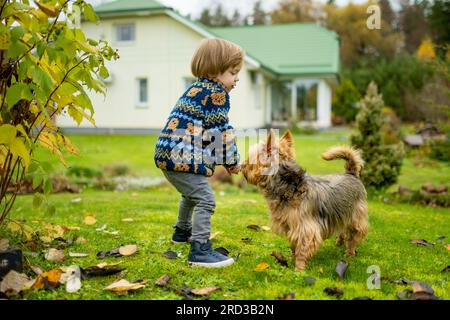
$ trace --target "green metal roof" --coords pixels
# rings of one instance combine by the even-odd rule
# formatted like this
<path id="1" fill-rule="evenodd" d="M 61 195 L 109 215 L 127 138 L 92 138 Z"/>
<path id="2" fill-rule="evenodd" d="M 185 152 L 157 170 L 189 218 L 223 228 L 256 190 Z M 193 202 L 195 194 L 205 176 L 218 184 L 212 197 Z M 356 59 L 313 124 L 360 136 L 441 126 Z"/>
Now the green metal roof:
<path id="1" fill-rule="evenodd" d="M 306 23 L 294 23 L 292 24 L 264 25 L 237 27 L 209 28 L 211 32 L 218 36 L 236 43 L 240 45 L 244 50 L 254 58 L 259 61 L 267 68 L 280 75 L 336 74 L 339 72 L 339 40 L 338 35 L 334 32 L 314 24 Z"/>
<path id="2" fill-rule="evenodd" d="M 169 8 L 156 1 L 152 0 L 116 0 L 116 1 L 104 3 L 94 7 L 95 12 L 100 16 L 105 13 L 115 13 L 137 11 L 156 10 L 160 10 L 169 9 Z"/>

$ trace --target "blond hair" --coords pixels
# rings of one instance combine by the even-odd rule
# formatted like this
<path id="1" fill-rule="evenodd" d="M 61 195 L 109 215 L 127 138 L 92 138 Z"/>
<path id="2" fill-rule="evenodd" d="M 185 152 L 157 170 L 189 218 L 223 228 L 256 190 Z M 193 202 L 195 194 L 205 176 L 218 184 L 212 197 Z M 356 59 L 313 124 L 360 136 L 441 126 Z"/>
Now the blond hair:
<path id="1" fill-rule="evenodd" d="M 241 67 L 244 59 L 244 53 L 241 47 L 229 41 L 222 39 L 204 39 L 196 51 L 191 62 L 191 68 L 192 74 L 196 77 L 215 77 L 225 72 L 229 67 Z"/>

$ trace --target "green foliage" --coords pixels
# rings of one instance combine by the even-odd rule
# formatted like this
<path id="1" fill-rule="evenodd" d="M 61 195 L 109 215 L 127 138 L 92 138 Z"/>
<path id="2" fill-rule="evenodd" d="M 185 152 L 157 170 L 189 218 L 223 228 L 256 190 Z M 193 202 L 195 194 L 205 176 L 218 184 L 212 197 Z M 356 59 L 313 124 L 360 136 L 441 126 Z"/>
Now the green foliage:
<path id="1" fill-rule="evenodd" d="M 30 164 L 41 165 L 33 159 L 33 152 L 39 148 L 44 148 L 57 156 L 66 165 L 62 152 L 63 148 L 75 155 L 78 151 L 54 124 L 54 118 L 66 111 L 79 125 L 84 118 L 94 124 L 93 114 L 94 110 L 86 91 L 94 91 L 105 95 L 105 86 L 98 78 L 108 73 L 105 67 L 105 60 L 118 59 L 118 54 L 103 40 L 98 41 L 87 39 L 79 27 L 61 19 L 61 15 L 70 16 L 77 12 L 84 13 L 86 19 L 94 22 L 98 20 L 91 5 L 82 0 L 72 1 L 55 0 L 29 3 L 31 1 L 7 0 L 1 2 L 0 9 L 0 100 L 0 131 L 2 135 L 0 142 L 0 167 L 3 168 L 0 185 L 0 225 L 4 220 L 14 203 L 16 194 L 7 195 L 6 190 L 11 182 L 19 183 L 27 172 L 31 174 Z M 42 180 L 46 195 L 52 190 L 50 180 Z M 35 204 L 43 203 L 38 199 Z"/>
<path id="2" fill-rule="evenodd" d="M 405 94 L 415 93 L 420 91 L 428 79 L 433 73 L 433 69 L 431 65 L 418 59 L 413 55 L 402 54 L 393 59 L 382 59 L 364 58 L 359 61 L 356 67 L 352 69 L 348 69 L 343 72 L 343 77 L 348 78 L 354 83 L 360 93 L 364 93 L 370 82 L 373 81 L 380 85 L 379 90 L 382 94 L 385 103 L 391 107 L 401 119 L 413 120 L 415 115 L 414 112 L 409 112 L 409 108 L 405 101 Z"/>
<path id="3" fill-rule="evenodd" d="M 102 170 L 95 168 L 88 167 L 77 165 L 75 165 L 68 168 L 67 173 L 68 176 L 82 177 L 89 178 L 99 178 L 103 176 L 104 174 Z"/>
<path id="4" fill-rule="evenodd" d="M 357 103 L 360 100 L 361 96 L 359 92 L 353 83 L 350 79 L 344 79 L 341 83 L 335 90 L 335 94 L 332 105 L 333 111 L 336 116 L 340 116 L 345 118 L 346 122 L 353 122 L 358 112 L 358 108 Z"/>
<path id="5" fill-rule="evenodd" d="M 360 102 L 360 110 L 356 119 L 357 132 L 351 136 L 351 144 L 362 151 L 363 158 L 365 163 L 361 178 L 366 187 L 377 189 L 383 189 L 388 187 L 396 182 L 400 172 L 404 154 L 402 144 L 392 145 L 384 145 L 382 130 L 384 124 L 382 114 L 384 103 L 381 96 L 377 91 L 377 87 L 375 83 L 371 82 L 368 87 L 366 96 Z"/>
<path id="6" fill-rule="evenodd" d="M 443 161 L 450 162 L 450 141 L 448 138 L 444 140 L 431 140 L 430 142 L 431 152 L 430 157 L 435 159 L 438 160 Z"/>

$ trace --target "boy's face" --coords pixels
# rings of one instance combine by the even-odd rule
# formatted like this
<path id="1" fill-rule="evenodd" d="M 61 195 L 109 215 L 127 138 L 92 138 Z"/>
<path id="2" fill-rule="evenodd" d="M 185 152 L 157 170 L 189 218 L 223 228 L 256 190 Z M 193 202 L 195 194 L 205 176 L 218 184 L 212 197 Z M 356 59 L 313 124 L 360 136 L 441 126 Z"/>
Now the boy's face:
<path id="1" fill-rule="evenodd" d="M 221 81 L 224 85 L 226 90 L 229 92 L 236 87 L 238 80 L 239 82 L 239 77 L 238 75 L 240 71 L 240 67 L 229 67 L 224 73 L 217 76 L 217 79 Z"/>

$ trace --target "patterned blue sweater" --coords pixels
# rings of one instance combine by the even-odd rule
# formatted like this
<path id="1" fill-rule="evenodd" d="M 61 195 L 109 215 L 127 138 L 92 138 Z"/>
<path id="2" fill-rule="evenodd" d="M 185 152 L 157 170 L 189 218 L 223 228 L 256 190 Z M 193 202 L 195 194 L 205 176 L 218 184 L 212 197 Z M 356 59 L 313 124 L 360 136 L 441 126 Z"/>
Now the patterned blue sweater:
<path id="1" fill-rule="evenodd" d="M 154 160 L 157 167 L 164 170 L 187 172 L 209 176 L 213 175 L 215 165 L 220 164 L 227 166 L 232 166 L 239 163 L 239 157 L 235 138 L 232 133 L 234 128 L 229 124 L 228 113 L 230 108 L 229 95 L 221 82 L 205 78 L 198 78 L 178 100 L 170 114 L 166 124 L 160 134 L 156 144 Z"/>

